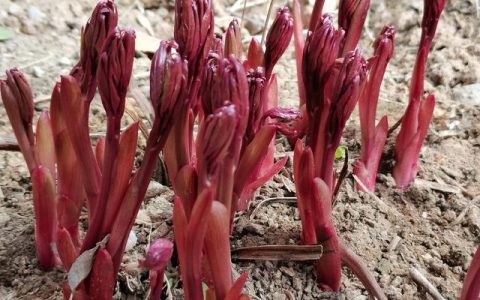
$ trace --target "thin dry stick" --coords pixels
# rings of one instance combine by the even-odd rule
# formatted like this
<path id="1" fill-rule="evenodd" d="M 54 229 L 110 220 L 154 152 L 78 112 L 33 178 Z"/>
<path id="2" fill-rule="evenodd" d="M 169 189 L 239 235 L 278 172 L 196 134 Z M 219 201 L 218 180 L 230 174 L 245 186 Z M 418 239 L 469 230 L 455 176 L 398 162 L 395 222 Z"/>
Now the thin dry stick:
<path id="1" fill-rule="evenodd" d="M 0 136 L 0 150 L 7 151 L 20 151 L 19 145 L 14 137 L 4 136 Z"/>
<path id="2" fill-rule="evenodd" d="M 270 3 L 267 14 L 265 22 L 264 27 L 262 34 L 261 45 L 259 46 L 263 47 L 267 30 L 268 24 L 271 14 L 274 4 L 274 0 L 271 0 Z"/>
<path id="3" fill-rule="evenodd" d="M 387 137 L 391 135 L 401 124 L 403 119 L 403 115 L 392 127 L 390 127 L 387 133 Z"/>
<path id="4" fill-rule="evenodd" d="M 244 17 L 246 9 L 247 4 L 247 0 L 244 0 L 244 5 L 243 7 L 241 19 L 239 27 L 242 28 L 243 22 L 244 21 Z"/>
<path id="5" fill-rule="evenodd" d="M 467 213 L 472 207 L 476 205 L 476 204 L 480 199 L 480 195 L 478 196 L 477 196 L 469 202 L 466 206 L 461 212 L 458 216 L 450 225 L 453 226 L 460 224 L 463 219 Z"/>
<path id="6" fill-rule="evenodd" d="M 50 54 L 42 58 L 31 62 L 19 67 L 20 70 L 25 69 L 30 67 L 44 62 L 50 60 L 53 56 L 53 54 Z"/>
<path id="7" fill-rule="evenodd" d="M 233 259 L 240 260 L 246 260 L 279 261 L 311 261 L 320 259 L 323 253 L 323 245 L 266 245 L 264 246 L 245 247 L 234 249 L 231 251 Z"/>
<path id="8" fill-rule="evenodd" d="M 445 299 L 438 291 L 433 284 L 429 282 L 426 278 L 420 271 L 415 268 L 411 268 L 409 272 L 412 278 L 417 284 L 421 286 L 436 300 L 445 300 Z"/>
<path id="9" fill-rule="evenodd" d="M 333 199 L 333 205 L 335 205 L 336 199 L 336 197 L 342 184 L 344 180 L 347 175 L 348 171 L 348 163 L 349 157 L 348 150 L 349 149 L 345 148 L 345 157 L 343 166 L 338 180 L 334 190 Z"/>
<path id="10" fill-rule="evenodd" d="M 129 103 L 126 103 L 125 109 L 125 113 L 131 118 L 135 121 L 138 121 L 140 130 L 145 138 L 147 139 L 148 138 L 149 130 L 133 108 Z"/>
<path id="11" fill-rule="evenodd" d="M 292 203 L 296 203 L 297 198 L 295 197 L 275 197 L 273 198 L 269 198 L 262 201 L 257 205 L 250 215 L 250 220 L 253 220 L 258 212 L 260 208 L 268 203 L 268 204 L 276 202 L 283 202 Z"/>

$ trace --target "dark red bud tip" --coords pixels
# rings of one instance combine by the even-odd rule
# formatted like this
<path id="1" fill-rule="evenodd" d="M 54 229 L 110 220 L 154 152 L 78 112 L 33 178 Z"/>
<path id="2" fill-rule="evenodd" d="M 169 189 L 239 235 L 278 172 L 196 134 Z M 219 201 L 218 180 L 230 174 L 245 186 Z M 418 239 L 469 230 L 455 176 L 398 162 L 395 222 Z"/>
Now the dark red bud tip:
<path id="1" fill-rule="evenodd" d="M 360 50 L 346 53 L 342 67 L 338 75 L 335 87 L 333 91 L 332 101 L 337 108 L 334 110 L 335 114 L 331 124 L 334 140 L 334 145 L 338 144 L 333 148 L 337 148 L 346 123 L 352 112 L 358 100 L 362 86 L 365 80 L 367 71 L 367 64 Z"/>
<path id="2" fill-rule="evenodd" d="M 317 23 L 315 28 L 308 35 L 305 44 L 303 56 L 302 74 L 307 96 L 307 111 L 314 111 L 314 107 L 321 105 L 323 97 L 323 88 L 327 79 L 327 74 L 335 63 L 339 49 L 341 40 L 343 39 L 344 34 L 343 30 L 337 30 L 333 23 L 333 16 L 329 14 L 325 14 Z"/>
<path id="3" fill-rule="evenodd" d="M 175 2 L 175 13 L 174 36 L 174 40 L 178 43 L 180 52 L 183 57 L 187 59 L 190 64 L 195 64 L 196 60 L 201 59 L 201 53 L 206 45 L 210 42 L 213 37 L 213 19 L 212 0 L 179 0 Z"/>
<path id="4" fill-rule="evenodd" d="M 123 29 L 118 29 L 110 35 L 106 41 L 99 60 L 99 66 L 97 74 L 98 87 L 103 105 L 108 115 L 122 115 L 124 110 L 126 96 L 132 72 L 135 49 L 135 34 L 133 30 Z"/>
<path id="5" fill-rule="evenodd" d="M 290 42 L 293 32 L 293 27 L 294 21 L 292 15 L 287 7 L 282 7 L 278 12 L 273 24 L 268 33 L 266 40 L 265 63 L 266 72 L 267 78 L 269 78 L 273 69 L 274 65 L 276 64 L 287 48 Z"/>
<path id="6" fill-rule="evenodd" d="M 375 41 L 373 46 L 375 50 L 374 54 L 375 56 L 380 55 L 386 55 L 387 61 L 393 56 L 394 48 L 395 28 L 392 26 L 385 26 L 382 30 L 379 36 Z"/>
<path id="7" fill-rule="evenodd" d="M 158 118 L 165 119 L 171 119 L 175 109 L 180 104 L 184 97 L 186 88 L 186 82 L 188 74 L 188 69 L 187 62 L 182 58 L 178 52 L 178 45 L 172 41 L 161 41 L 160 46 L 152 58 L 150 78 L 150 96 L 155 113 Z"/>
<path id="8" fill-rule="evenodd" d="M 21 122 L 25 129 L 31 128 L 33 120 L 34 110 L 33 96 L 31 88 L 22 72 L 15 68 L 6 71 L 7 80 L 0 82 L 2 99 L 3 99 L 4 103 L 7 101 L 16 106 L 21 120 L 16 120 L 16 122 Z M 6 108 L 11 106 L 9 105 L 5 105 Z M 33 138 L 33 135 L 28 139 Z"/>
<path id="9" fill-rule="evenodd" d="M 164 269 L 169 261 L 172 255 L 173 251 L 173 243 L 167 239 L 160 238 L 154 241 L 147 249 L 145 255 L 145 259 L 140 261 L 139 263 L 141 267 L 146 268 L 153 271 L 160 271 Z"/>
<path id="10" fill-rule="evenodd" d="M 217 109 L 223 106 L 227 102 L 235 104 L 237 112 L 243 120 L 248 115 L 248 85 L 246 73 L 241 63 L 232 54 L 227 58 L 221 58 L 217 53 L 211 53 L 204 68 L 202 87 L 202 105 L 205 115 L 211 114 Z"/>
<path id="11" fill-rule="evenodd" d="M 206 118 L 204 127 L 199 145 L 199 168 L 199 178 L 209 178 L 214 175 L 220 164 L 224 161 L 234 137 L 239 118 L 235 105 L 227 103 L 225 105 L 217 109 Z"/>
<path id="12" fill-rule="evenodd" d="M 97 85 L 96 84 L 96 75 L 98 64 L 99 55 L 103 48 L 107 38 L 116 28 L 118 21 L 118 16 L 116 6 L 112 0 L 99 1 L 82 31 L 80 61 L 72 70 L 70 74 L 76 78 L 81 84 L 83 94 L 87 96 L 87 100 L 90 101 L 93 99 Z"/>
<path id="13" fill-rule="evenodd" d="M 237 20 L 238 19 L 233 19 L 230 23 L 228 28 L 225 34 L 225 45 L 224 56 L 227 57 L 231 54 L 237 57 L 238 58 L 240 58 L 242 54 L 242 43 L 241 32 L 239 24 Z"/>

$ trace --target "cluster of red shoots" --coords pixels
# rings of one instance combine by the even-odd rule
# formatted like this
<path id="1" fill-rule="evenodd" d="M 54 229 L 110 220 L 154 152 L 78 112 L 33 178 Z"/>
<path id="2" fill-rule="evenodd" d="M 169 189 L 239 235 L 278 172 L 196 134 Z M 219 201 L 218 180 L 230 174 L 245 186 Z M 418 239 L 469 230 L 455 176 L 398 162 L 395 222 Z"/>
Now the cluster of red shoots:
<path id="1" fill-rule="evenodd" d="M 355 163 L 354 172 L 362 183 L 361 189 L 374 190 L 378 166 L 388 134 L 387 116 L 383 116 L 376 126 L 375 119 L 381 83 L 387 66 L 393 54 L 395 29 L 386 25 L 375 42 L 373 56 L 367 60 L 357 46 L 370 4 L 369 0 L 340 0 L 337 30 L 330 15 L 321 15 L 324 0 L 316 0 L 306 40 L 303 39 L 299 1 L 293 1 L 293 18 L 287 8 L 280 9 L 267 35 L 265 52 L 256 40 L 252 38 L 245 59 L 238 21 L 233 20 L 223 37 L 213 34 L 214 20 L 211 0 L 177 0 L 175 7 L 174 41 L 162 41 L 152 60 L 150 78 L 150 97 L 153 115 L 143 159 L 139 169 L 133 170 L 139 123 L 134 123 L 122 132 L 121 126 L 135 52 L 135 34 L 131 31 L 117 28 L 117 10 L 112 0 L 103 0 L 98 3 L 82 34 L 80 59 L 69 75 L 60 77 L 53 90 L 49 112 L 43 111 L 33 132 L 33 99 L 31 89 L 21 72 L 16 69 L 7 70 L 7 79 L 1 82 L 2 99 L 32 178 L 37 256 L 40 265 L 47 270 L 60 261 L 69 273 L 69 281 L 64 286 L 65 299 L 111 299 L 125 246 L 161 150 L 175 194 L 173 217 L 175 240 L 185 299 L 204 299 L 203 283 L 207 283 L 206 299 L 250 299 L 242 292 L 247 273 L 234 280 L 231 267 L 230 236 L 235 212 L 246 209 L 255 191 L 284 167 L 287 157 L 274 162 L 274 140 L 277 132 L 285 134 L 295 145 L 293 169 L 302 226 L 302 244 L 323 244 L 323 255 L 314 265 L 321 289 L 339 291 L 341 284 L 341 263 L 346 264 L 355 272 L 371 294 L 380 299 L 386 297 L 360 259 L 339 240 L 332 221 L 332 205 L 337 181 L 334 169 L 334 157 L 346 124 L 355 106 L 359 103 L 362 149 L 360 157 Z M 446 0 L 425 1 L 421 41 L 412 79 L 410 99 L 395 146 L 396 164 L 392 172 L 399 187 L 407 187 L 415 177 L 418 157 L 433 113 L 434 97 L 423 95 L 424 69 L 438 21 Z M 274 67 L 290 43 L 294 34 L 301 110 L 278 108 L 278 89 Z M 150 271 L 150 299 L 160 299 L 165 268 L 173 252 L 173 243 L 161 238 L 151 244 L 139 265 Z M 90 104 L 98 89 L 107 118 L 106 136 L 98 140 L 94 149 L 91 144 L 88 126 Z M 473 299 L 479 292 L 479 255 L 478 250 L 466 279 L 461 299 Z M 79 229 L 79 219 L 84 204 L 88 209 L 88 228 L 83 239 Z"/>

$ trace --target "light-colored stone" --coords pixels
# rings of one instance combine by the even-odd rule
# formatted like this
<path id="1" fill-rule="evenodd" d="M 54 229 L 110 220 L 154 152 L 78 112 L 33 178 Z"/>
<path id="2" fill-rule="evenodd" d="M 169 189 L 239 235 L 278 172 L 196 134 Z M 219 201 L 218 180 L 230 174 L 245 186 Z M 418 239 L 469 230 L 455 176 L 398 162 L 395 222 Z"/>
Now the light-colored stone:
<path id="1" fill-rule="evenodd" d="M 163 192 L 168 189 L 168 188 L 164 186 L 158 182 L 154 181 L 150 181 L 146 194 L 146 198 L 151 198 L 161 194 Z"/>
<path id="2" fill-rule="evenodd" d="M 27 14 L 29 19 L 34 23 L 40 22 L 45 18 L 45 14 L 36 6 L 29 6 L 27 10 Z"/>
<path id="3" fill-rule="evenodd" d="M 60 65 L 67 66 L 71 65 L 72 64 L 70 59 L 66 57 L 63 57 L 59 59 L 59 61 Z"/>
<path id="4" fill-rule="evenodd" d="M 480 105 L 480 83 L 476 83 L 474 84 L 456 87 L 453 91 L 453 97 L 456 102 L 465 104 L 470 105 Z"/>
<path id="5" fill-rule="evenodd" d="M 8 8 L 8 13 L 12 15 L 17 16 L 22 12 L 22 10 L 21 6 L 15 3 L 12 3 Z"/>
<path id="6" fill-rule="evenodd" d="M 45 74 L 45 72 L 42 68 L 38 66 L 34 66 L 33 69 L 33 75 L 38 78 L 42 78 Z"/>

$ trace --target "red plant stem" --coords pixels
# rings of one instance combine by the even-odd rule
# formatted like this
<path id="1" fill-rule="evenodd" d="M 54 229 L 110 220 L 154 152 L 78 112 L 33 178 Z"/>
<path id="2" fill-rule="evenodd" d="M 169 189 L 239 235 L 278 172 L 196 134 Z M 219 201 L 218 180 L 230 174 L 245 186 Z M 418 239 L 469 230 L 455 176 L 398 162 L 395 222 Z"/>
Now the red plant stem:
<path id="1" fill-rule="evenodd" d="M 88 119 L 82 114 L 76 124 L 70 124 L 76 121 L 71 122 L 67 121 L 67 127 L 69 132 L 70 140 L 72 141 L 76 155 L 81 163 L 79 164 L 81 173 L 84 183 L 85 190 L 87 194 L 89 209 L 89 218 L 93 218 L 95 210 L 96 203 L 100 190 L 101 175 L 90 141 L 88 130 Z M 83 110 L 87 110 L 90 105 L 82 100 L 81 106 Z M 78 110 L 78 108 L 74 108 L 68 112 L 72 112 Z"/>
<path id="2" fill-rule="evenodd" d="M 360 280 L 370 294 L 377 299 L 382 300 L 387 300 L 387 298 L 373 276 L 369 271 L 367 267 L 359 256 L 358 256 L 342 242 L 339 242 L 340 249 L 342 262 L 350 268 Z"/>
<path id="3" fill-rule="evenodd" d="M 300 4 L 298 0 L 293 0 L 293 6 L 292 13 L 294 20 L 294 40 L 295 54 L 297 74 L 298 88 L 300 100 L 300 107 L 306 103 L 305 85 L 304 85 L 302 73 L 303 53 L 305 42 L 303 35 L 303 30 L 302 13 Z"/>
<path id="4" fill-rule="evenodd" d="M 309 31 L 313 31 L 315 28 L 322 14 L 322 12 L 325 0 L 316 0 L 314 6 L 310 20 Z"/>
<path id="5" fill-rule="evenodd" d="M 477 249 L 475 254 L 469 267 L 466 275 L 464 280 L 464 284 L 461 293 L 460 300 L 475 300 L 479 299 L 480 295 L 480 245 Z"/>
<path id="6" fill-rule="evenodd" d="M 139 169 L 135 174 L 126 193 L 122 204 L 112 227 L 111 236 L 107 246 L 107 251 L 111 254 L 115 272 L 118 270 L 130 230 L 133 226 L 135 218 L 142 203 L 152 175 L 156 167 L 158 156 L 166 141 L 168 134 L 161 134 L 159 124 L 155 124 L 148 138 L 144 157 Z M 157 116 L 155 123 L 160 123 Z"/>
<path id="7" fill-rule="evenodd" d="M 100 236 L 106 236 L 110 231 L 122 202 L 124 194 L 128 187 L 135 157 L 135 153 L 137 145 L 139 122 L 133 124 L 120 136 L 119 149 L 112 174 L 115 174 L 115 189 L 111 190 L 108 196 L 107 205 L 103 221 L 102 228 L 100 232 Z"/>
<path id="8" fill-rule="evenodd" d="M 190 155 L 191 151 L 190 138 L 190 119 L 189 117 L 190 109 L 186 109 L 178 113 L 178 117 L 173 120 L 174 124 L 166 143 L 166 150 L 164 151 L 165 161 L 167 168 L 168 175 L 172 181 L 176 178 L 177 174 L 181 168 L 190 163 Z"/>
<path id="9" fill-rule="evenodd" d="M 95 213 L 91 222 L 84 241 L 82 245 L 82 252 L 93 247 L 95 243 L 104 237 L 99 236 L 101 233 L 101 227 L 105 217 L 109 198 L 111 191 L 113 175 L 112 173 L 118 152 L 120 129 L 120 123 L 121 119 L 117 116 L 107 116 L 107 127 L 106 140 L 102 177 L 102 182 L 100 194 L 96 204 Z"/>
<path id="10" fill-rule="evenodd" d="M 318 119 L 319 120 L 318 129 L 315 128 L 312 130 L 317 131 L 316 138 L 312 140 L 315 144 L 312 150 L 314 151 L 314 163 L 315 177 L 319 177 L 327 183 L 327 185 L 331 187 L 331 183 L 325 180 L 326 178 L 324 177 L 328 171 L 333 172 L 333 169 L 327 169 L 326 166 L 327 161 L 326 160 L 326 152 L 329 152 L 328 145 L 326 139 L 327 128 L 329 117 L 330 103 L 325 103 L 322 109 L 321 114 Z M 311 123 L 316 124 L 312 121 Z"/>
<path id="11" fill-rule="evenodd" d="M 233 227 L 233 217 L 236 211 L 238 196 L 234 201 L 233 194 L 235 169 L 235 165 L 233 157 L 227 157 L 224 163 L 220 167 L 219 178 L 217 187 L 216 200 L 220 201 L 227 209 L 230 213 L 231 219 L 230 217 L 231 222 L 230 226 Z"/>
<path id="12" fill-rule="evenodd" d="M 48 169 L 42 166 L 39 166 L 32 171 L 32 182 L 35 222 L 35 235 L 37 258 L 39 263 L 42 268 L 47 270 L 53 268 L 56 263 L 56 256 L 53 251 L 53 247 L 56 243 L 57 229 L 57 222 L 55 196 L 55 185 L 54 180 Z"/>
<path id="13" fill-rule="evenodd" d="M 161 298 L 162 294 L 163 286 L 164 273 L 164 269 L 158 271 L 152 270 L 149 271 L 150 292 L 149 299 L 154 300 L 163 299 Z"/>
<path id="14" fill-rule="evenodd" d="M 208 227 L 204 242 L 205 251 L 210 269 L 216 296 L 216 299 L 224 299 L 233 283 L 232 277 L 230 243 L 229 237 L 230 233 L 229 227 L 231 222 L 228 213 L 228 209 L 223 205 L 216 201 L 213 201 L 211 211 L 208 222 Z"/>

